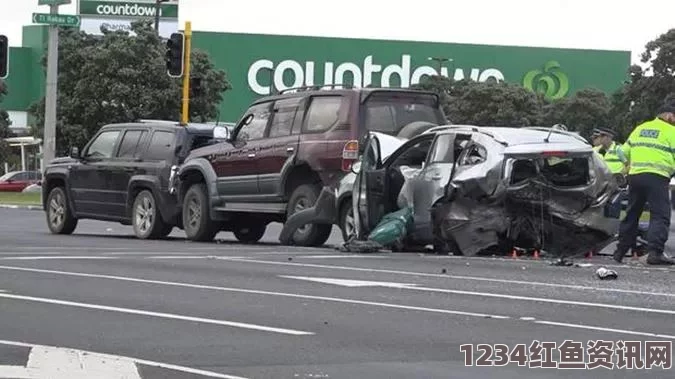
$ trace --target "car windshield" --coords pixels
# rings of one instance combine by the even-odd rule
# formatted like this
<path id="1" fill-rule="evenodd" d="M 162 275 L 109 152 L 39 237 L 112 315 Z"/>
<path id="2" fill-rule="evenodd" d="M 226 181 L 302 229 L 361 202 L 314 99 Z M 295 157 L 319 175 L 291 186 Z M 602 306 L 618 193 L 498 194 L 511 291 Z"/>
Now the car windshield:
<path id="1" fill-rule="evenodd" d="M 7 173 L 1 176 L 0 177 L 0 181 L 5 181 L 12 178 L 12 175 L 13 177 L 15 173 L 11 172 L 9 173 Z"/>
<path id="2" fill-rule="evenodd" d="M 365 126 L 368 131 L 375 131 L 394 135 L 398 133 L 401 129 L 412 122 L 421 121 L 433 123 L 439 125 L 447 123 L 442 112 L 436 105 L 436 98 L 430 95 L 424 94 L 389 92 L 372 94 L 365 103 L 363 112 Z"/>

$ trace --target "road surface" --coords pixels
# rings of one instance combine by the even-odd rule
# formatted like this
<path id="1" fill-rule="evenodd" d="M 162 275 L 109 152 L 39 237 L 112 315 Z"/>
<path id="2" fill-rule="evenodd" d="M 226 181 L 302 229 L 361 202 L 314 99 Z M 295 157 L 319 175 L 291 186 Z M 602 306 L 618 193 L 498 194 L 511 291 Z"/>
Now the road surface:
<path id="1" fill-rule="evenodd" d="M 545 260 L 447 257 L 412 253 L 348 254 L 329 248 L 313 249 L 276 246 L 277 225 L 271 228 L 262 245 L 239 245 L 225 232 L 213 243 L 193 243 L 182 240 L 180 230 L 168 241 L 140 241 L 133 238 L 131 228 L 105 222 L 82 222 L 73 236 L 48 235 L 42 212 L 2 209 L 0 217 L 0 378 L 76 377 L 119 378 L 456 378 L 479 377 L 519 378 L 608 377 L 673 377 L 674 369 L 582 369 L 576 372 L 562 369 L 519 367 L 515 361 L 499 367 L 476 367 L 481 354 L 475 344 L 508 344 L 509 353 L 522 343 L 528 355 L 533 341 L 556 343 L 550 362 L 561 363 L 559 347 L 566 340 L 587 344 L 588 340 L 639 341 L 659 341 L 671 344 L 675 339 L 675 270 L 649 267 L 629 259 L 627 265 L 613 265 L 607 256 L 578 261 L 591 267 L 558 267 Z M 600 265 L 617 270 L 619 277 L 614 281 L 599 281 L 593 274 Z M 474 345 L 473 366 L 466 366 L 462 345 Z M 340 241 L 337 231 L 329 242 L 336 244 Z M 500 354 L 491 354 L 490 360 L 500 362 Z"/>

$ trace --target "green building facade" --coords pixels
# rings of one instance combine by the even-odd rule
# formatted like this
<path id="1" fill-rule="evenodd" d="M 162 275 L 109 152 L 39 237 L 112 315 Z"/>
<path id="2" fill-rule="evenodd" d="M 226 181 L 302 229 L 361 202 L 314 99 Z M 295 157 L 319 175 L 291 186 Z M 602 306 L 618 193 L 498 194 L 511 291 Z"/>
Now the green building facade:
<path id="1" fill-rule="evenodd" d="M 220 120 L 234 122 L 253 100 L 276 90 L 307 85 L 334 84 L 350 84 L 358 86 L 408 86 L 419 82 L 423 76 L 440 74 L 458 79 L 469 78 L 479 81 L 497 80 L 517 83 L 540 92 L 553 99 L 569 96 L 583 88 L 593 87 L 611 93 L 620 87 L 626 79 L 630 61 L 630 52 L 463 44 L 359 39 L 221 33 L 194 31 L 193 36 L 193 47 L 208 52 L 217 68 L 225 70 L 233 88 L 225 93 L 220 108 Z M 28 125 L 31 121 L 25 114 L 26 109 L 43 95 L 45 75 L 40 62 L 47 42 L 46 28 L 42 26 L 24 26 L 23 46 L 10 48 L 10 69 L 7 81 L 9 92 L 0 106 L 9 111 L 16 127 L 21 127 L 23 119 Z"/>

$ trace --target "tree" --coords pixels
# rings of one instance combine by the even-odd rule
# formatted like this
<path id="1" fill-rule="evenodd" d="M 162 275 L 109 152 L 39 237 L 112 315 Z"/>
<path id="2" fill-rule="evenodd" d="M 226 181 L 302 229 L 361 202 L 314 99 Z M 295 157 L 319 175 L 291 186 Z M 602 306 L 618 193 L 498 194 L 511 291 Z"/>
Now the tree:
<path id="1" fill-rule="evenodd" d="M 549 126 L 557 123 L 561 123 L 568 127 L 569 130 L 579 132 L 582 136 L 589 137 L 593 128 L 600 127 L 614 127 L 608 119 L 611 106 L 610 100 L 605 93 L 597 89 L 590 88 L 578 91 L 573 96 L 556 100 L 544 106 L 543 110 L 542 121 L 545 126 Z"/>
<path id="2" fill-rule="evenodd" d="M 675 29 L 672 29 L 646 44 L 646 49 L 640 60 L 648 66 L 644 69 L 637 65 L 632 66 L 629 71 L 629 79 L 622 88 L 615 92 L 612 97 L 612 121 L 624 139 L 636 125 L 655 117 L 658 109 L 664 101 L 675 96 L 675 44 Z"/>
<path id="3" fill-rule="evenodd" d="M 58 96 L 57 109 L 57 153 L 65 153 L 70 146 L 83 146 L 101 126 L 111 123 L 128 122 L 144 118 L 151 119 L 179 120 L 181 105 L 181 79 L 169 78 L 164 61 L 165 43 L 155 32 L 150 21 L 134 22 L 131 27 L 135 37 L 124 31 L 111 31 L 102 29 L 103 36 L 96 36 L 65 27 L 60 32 Z M 190 117 L 192 121 L 204 121 L 217 118 L 217 106 L 222 99 L 222 93 L 231 87 L 223 71 L 216 70 L 205 52 L 194 50 L 191 58 L 192 76 L 201 78 L 202 91 L 190 101 Z M 34 135 L 42 136 L 44 121 L 44 98 L 28 110 L 36 117 Z"/>
<path id="4" fill-rule="evenodd" d="M 536 125 L 539 121 L 542 102 L 539 96 L 517 84 L 502 82 L 477 82 L 467 79 L 456 81 L 444 77 L 435 76 L 427 77 L 413 88 L 432 90 L 440 95 L 444 110 L 449 119 L 456 124 L 467 124 L 487 126 L 511 126 L 515 127 Z"/>

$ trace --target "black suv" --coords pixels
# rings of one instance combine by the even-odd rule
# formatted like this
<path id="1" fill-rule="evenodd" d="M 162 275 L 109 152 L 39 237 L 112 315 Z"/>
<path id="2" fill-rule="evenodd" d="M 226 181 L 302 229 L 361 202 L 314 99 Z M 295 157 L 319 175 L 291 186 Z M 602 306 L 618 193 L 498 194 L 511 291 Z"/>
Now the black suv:
<path id="1" fill-rule="evenodd" d="M 359 138 L 372 131 L 408 138 L 434 126 L 448 123 L 440 105 L 439 96 L 431 92 L 397 88 L 341 88 L 307 87 L 261 98 L 253 103 L 230 133 L 224 130 L 214 133 L 225 141 L 193 151 L 180 168 L 175 185 L 183 206 L 183 223 L 187 237 L 192 240 L 210 240 L 221 230 L 232 231 L 241 242 L 257 242 L 263 235 L 269 222 L 285 222 L 288 216 L 302 209 L 313 207 L 323 186 L 335 186 L 359 156 Z M 332 225 L 311 224 L 300 228 L 293 234 L 292 243 L 303 246 L 320 246 L 330 237 Z"/>
<path id="2" fill-rule="evenodd" d="M 80 154 L 77 147 L 71 148 L 70 157 L 53 159 L 45 169 L 42 187 L 43 208 L 46 213 L 48 226 L 51 232 L 57 234 L 71 234 L 76 228 L 78 219 L 92 219 L 118 222 L 125 225 L 132 225 L 137 237 L 143 239 L 166 237 L 175 226 L 181 227 L 180 208 L 177 204 L 175 195 L 168 190 L 171 177 L 191 150 L 204 146 L 212 142 L 214 125 L 190 124 L 185 127 L 171 121 L 143 120 L 135 123 L 113 124 L 103 126 L 84 148 Z"/>

